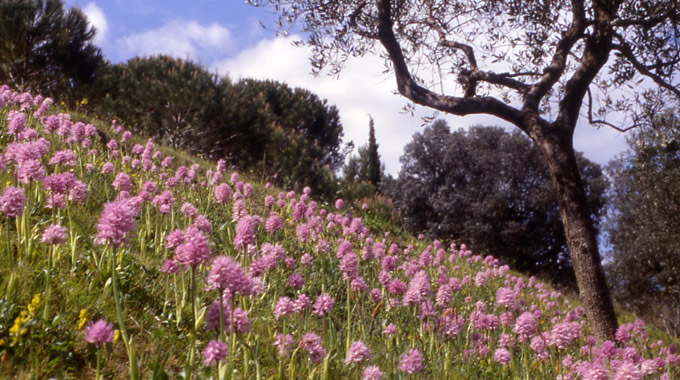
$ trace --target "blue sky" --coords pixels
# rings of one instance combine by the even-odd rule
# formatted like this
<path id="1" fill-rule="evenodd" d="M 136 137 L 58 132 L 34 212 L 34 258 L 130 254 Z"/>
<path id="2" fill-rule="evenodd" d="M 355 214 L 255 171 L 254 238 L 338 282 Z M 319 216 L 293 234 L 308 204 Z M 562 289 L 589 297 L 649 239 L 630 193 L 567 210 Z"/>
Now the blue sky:
<path id="1" fill-rule="evenodd" d="M 383 62 L 377 55 L 349 60 L 339 77 L 320 76 L 314 78 L 310 73 L 309 50 L 291 45 L 294 37 L 274 37 L 274 32 L 260 27 L 259 20 L 271 25 L 275 17 L 270 10 L 247 5 L 244 0 L 195 0 L 189 1 L 167 0 L 64 0 L 65 6 L 79 6 L 98 31 L 95 42 L 102 50 L 106 58 L 113 62 L 123 62 L 135 56 L 166 54 L 199 62 L 211 70 L 235 80 L 245 77 L 280 80 L 292 86 L 307 88 L 338 107 L 345 132 L 345 141 L 354 141 L 357 147 L 367 142 L 369 114 L 374 118 L 379 151 L 389 174 L 398 175 L 400 157 L 404 147 L 421 128 L 421 117 L 431 115 L 431 110 L 419 107 L 414 116 L 400 112 L 407 102 L 395 93 L 396 85 L 392 75 L 383 73 Z M 604 164 L 626 148 L 624 135 L 608 128 L 597 129 L 583 123 L 576 129 L 574 146 L 593 161 Z M 508 126 L 497 119 L 485 116 L 469 116 L 465 117 L 445 116 L 452 129 L 478 124 Z"/>
<path id="2" fill-rule="evenodd" d="M 96 41 L 108 59 L 114 62 L 125 61 L 133 56 L 160 53 L 185 56 L 189 54 L 191 59 L 204 61 L 209 64 L 216 60 L 232 56 L 272 33 L 260 27 L 259 21 L 271 21 L 275 15 L 265 9 L 249 6 L 244 1 L 224 0 L 169 1 L 128 0 L 84 1 L 65 0 L 66 6 L 77 6 L 81 8 L 98 30 Z"/>

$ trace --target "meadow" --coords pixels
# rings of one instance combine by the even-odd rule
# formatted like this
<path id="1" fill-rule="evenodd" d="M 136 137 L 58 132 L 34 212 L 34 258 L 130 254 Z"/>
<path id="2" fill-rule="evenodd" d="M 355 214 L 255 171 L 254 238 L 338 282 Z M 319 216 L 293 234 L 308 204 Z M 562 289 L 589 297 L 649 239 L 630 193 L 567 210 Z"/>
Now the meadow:
<path id="1" fill-rule="evenodd" d="M 4 87 L 0 87 L 0 264 L 0 373 L 9 378 L 385 379 L 680 379 L 680 358 L 675 341 L 630 315 L 623 314 L 614 340 L 598 341 L 592 336 L 577 298 L 557 291 L 542 281 L 516 273 L 491 255 L 479 255 L 464 245 L 410 236 L 386 220 L 380 198 L 356 204 L 316 201 L 308 187 L 299 192 L 277 188 L 252 173 L 238 173 L 221 161 L 213 162 L 160 146 L 114 123 L 69 114 L 49 99 Z"/>

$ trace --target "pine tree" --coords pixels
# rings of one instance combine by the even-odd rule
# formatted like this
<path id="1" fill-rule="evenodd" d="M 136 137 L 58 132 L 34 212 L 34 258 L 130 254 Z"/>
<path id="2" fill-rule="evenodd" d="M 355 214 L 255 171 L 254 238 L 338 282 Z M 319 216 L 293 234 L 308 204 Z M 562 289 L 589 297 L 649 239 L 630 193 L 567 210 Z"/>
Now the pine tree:
<path id="1" fill-rule="evenodd" d="M 82 95 L 82 90 L 94 84 L 96 71 L 105 63 L 100 50 L 91 41 L 95 35 L 95 29 L 89 25 L 86 17 L 79 8 L 65 9 L 61 0 L 0 0 L 0 83 L 68 101 Z"/>

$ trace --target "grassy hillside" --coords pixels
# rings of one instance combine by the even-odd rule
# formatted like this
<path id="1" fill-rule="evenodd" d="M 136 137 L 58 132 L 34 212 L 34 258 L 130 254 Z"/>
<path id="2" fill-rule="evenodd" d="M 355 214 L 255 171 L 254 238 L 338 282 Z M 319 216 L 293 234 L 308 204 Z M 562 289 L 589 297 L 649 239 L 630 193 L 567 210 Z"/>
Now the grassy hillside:
<path id="1" fill-rule="evenodd" d="M 41 98 L 15 92 L 5 87 L 0 90 L 0 336 L 0 373 L 9 378 L 231 378 L 235 379 L 310 378 L 418 379 L 525 378 L 603 379 L 680 378 L 676 344 L 648 329 L 640 319 L 621 326 L 614 341 L 598 342 L 591 336 L 579 303 L 539 281 L 514 273 L 491 256 L 481 257 L 464 246 L 419 240 L 399 232 L 376 213 L 383 203 L 375 201 L 364 206 L 316 203 L 313 194 L 282 191 L 226 168 L 224 164 L 203 161 L 144 141 L 115 125 L 83 123 L 56 110 Z"/>

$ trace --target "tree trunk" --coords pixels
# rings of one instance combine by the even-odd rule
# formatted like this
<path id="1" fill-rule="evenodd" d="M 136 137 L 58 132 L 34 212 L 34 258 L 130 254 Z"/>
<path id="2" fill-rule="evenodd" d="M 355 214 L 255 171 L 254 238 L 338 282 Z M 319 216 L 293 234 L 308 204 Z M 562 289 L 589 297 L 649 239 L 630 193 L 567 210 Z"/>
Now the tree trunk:
<path id="1" fill-rule="evenodd" d="M 562 133 L 557 129 L 542 127 L 530 129 L 532 138 L 541 152 L 548 166 L 554 188 L 556 193 L 568 248 L 578 285 L 581 301 L 585 309 L 587 318 L 594 335 L 603 340 L 612 338 L 618 325 L 599 255 L 595 228 L 591 220 L 584 186 L 580 176 L 572 143 L 572 133 Z"/>

